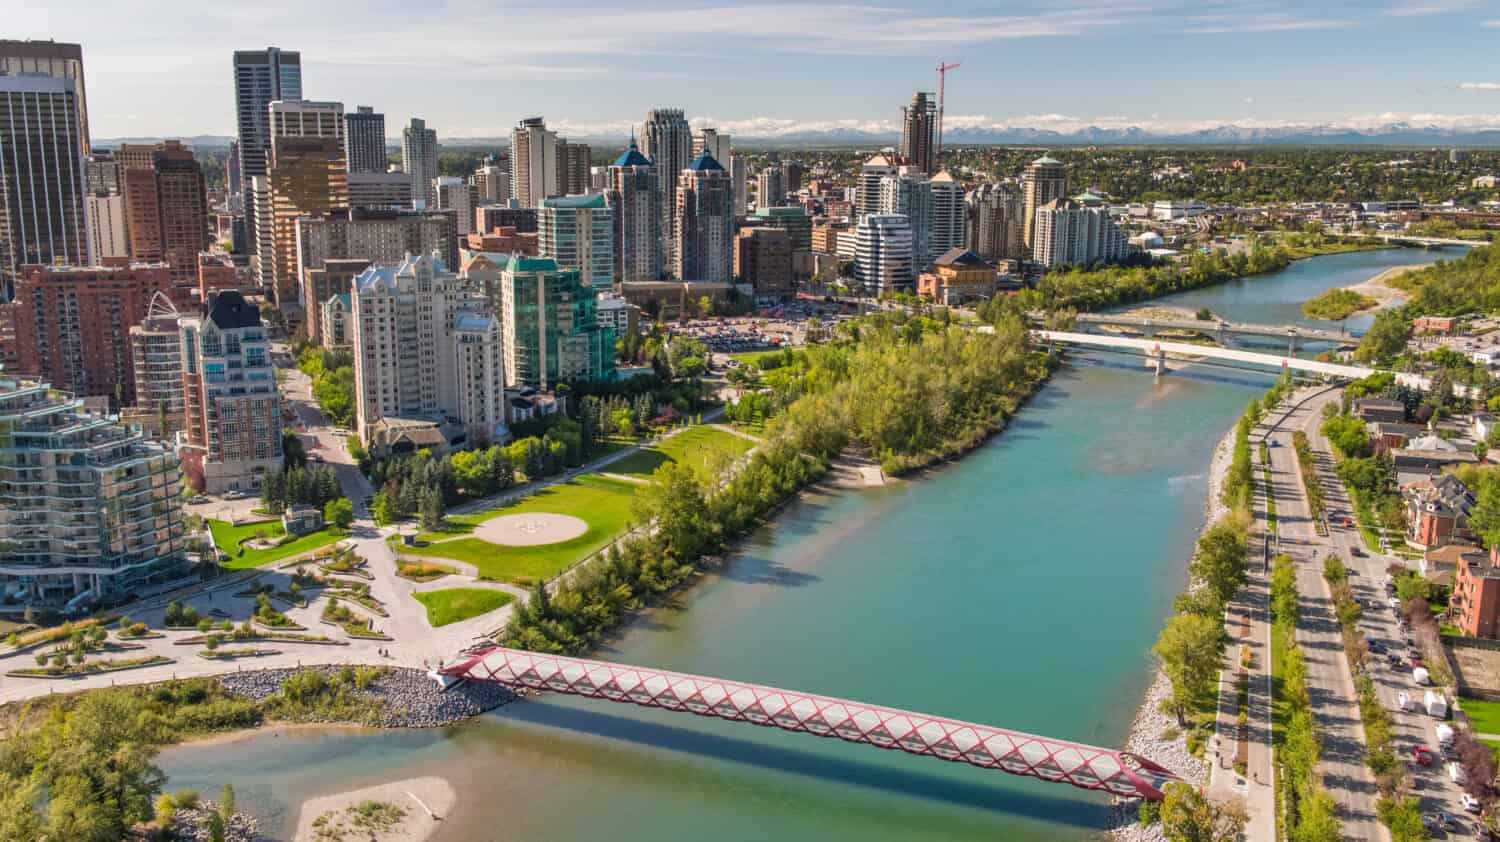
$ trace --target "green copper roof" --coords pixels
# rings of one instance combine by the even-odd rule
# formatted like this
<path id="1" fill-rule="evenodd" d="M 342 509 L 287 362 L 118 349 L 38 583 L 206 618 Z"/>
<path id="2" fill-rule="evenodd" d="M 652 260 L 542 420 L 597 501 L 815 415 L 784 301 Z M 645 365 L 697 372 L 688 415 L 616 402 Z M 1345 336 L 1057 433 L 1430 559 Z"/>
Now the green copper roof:
<path id="1" fill-rule="evenodd" d="M 755 215 L 761 217 L 807 217 L 806 212 L 800 207 L 765 207 L 756 209 Z"/>
<path id="2" fill-rule="evenodd" d="M 537 271 L 554 272 L 559 268 L 555 260 L 551 258 L 541 257 L 532 257 L 512 254 L 506 267 L 507 271 L 515 272 L 519 271 L 526 272 L 533 272 Z"/>
<path id="3" fill-rule="evenodd" d="M 600 208 L 605 207 L 605 196 L 601 193 L 545 198 L 538 202 L 538 207 L 561 208 Z"/>

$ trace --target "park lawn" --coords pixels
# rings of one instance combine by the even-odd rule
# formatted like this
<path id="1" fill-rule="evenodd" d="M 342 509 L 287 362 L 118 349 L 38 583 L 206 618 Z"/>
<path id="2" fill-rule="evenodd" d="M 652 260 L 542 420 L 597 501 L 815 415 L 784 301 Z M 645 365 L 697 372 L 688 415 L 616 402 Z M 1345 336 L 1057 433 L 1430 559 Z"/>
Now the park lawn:
<path id="1" fill-rule="evenodd" d="M 654 447 L 640 450 L 620 460 L 607 465 L 603 470 L 613 473 L 648 478 L 662 465 L 668 462 L 680 462 L 688 465 L 701 473 L 722 454 L 730 460 L 741 457 L 754 446 L 753 442 L 741 436 L 710 426 L 699 426 L 668 437 Z"/>
<path id="2" fill-rule="evenodd" d="M 495 590 L 480 588 L 453 588 L 415 593 L 413 597 L 425 606 L 428 621 L 431 626 L 438 627 L 465 620 L 491 612 L 512 602 L 515 597 L 511 594 Z"/>
<path id="3" fill-rule="evenodd" d="M 1461 702 L 1462 710 L 1468 718 L 1475 732 L 1485 734 L 1500 734 L 1500 702 L 1484 701 L 1475 699 L 1463 698 Z"/>
<path id="4" fill-rule="evenodd" d="M 636 484 L 592 475 L 584 475 L 566 483 L 557 483 L 512 504 L 452 518 L 463 531 L 472 531 L 473 526 L 496 516 L 537 512 L 565 514 L 581 518 L 589 528 L 579 537 L 553 544 L 533 546 L 500 546 L 472 536 L 442 541 L 413 549 L 408 555 L 419 557 L 456 560 L 475 565 L 480 578 L 523 585 L 551 578 L 608 544 L 624 532 L 631 518 L 632 501 L 637 488 Z M 424 534 L 418 540 L 442 536 Z"/>
<path id="5" fill-rule="evenodd" d="M 238 555 L 238 540 L 254 536 L 257 531 L 264 530 L 271 538 L 278 538 L 285 535 L 285 530 L 278 520 L 262 521 L 237 525 L 233 525 L 225 521 L 211 519 L 208 521 L 215 545 L 229 557 L 221 566 L 233 570 L 253 568 L 329 545 L 344 537 L 344 532 L 327 529 L 301 536 L 284 545 L 265 549 L 246 550 L 242 556 Z"/>

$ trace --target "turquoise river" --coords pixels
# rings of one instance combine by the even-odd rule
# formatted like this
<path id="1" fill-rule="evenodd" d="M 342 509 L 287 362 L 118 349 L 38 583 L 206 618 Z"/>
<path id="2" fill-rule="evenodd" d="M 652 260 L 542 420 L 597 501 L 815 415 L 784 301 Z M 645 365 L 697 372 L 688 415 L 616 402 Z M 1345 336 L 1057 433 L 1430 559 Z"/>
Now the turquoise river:
<path id="1" fill-rule="evenodd" d="M 1215 446 L 1246 403 L 1270 384 L 1266 375 L 1191 370 L 1156 379 L 1124 358 L 1082 357 L 1059 373 L 1004 434 L 957 464 L 879 490 L 808 496 L 744 543 L 723 570 L 633 625 L 600 657 L 812 691 L 1104 745 L 1120 744 L 1148 681 L 1148 649 L 1182 580 L 1186 558 L 1204 515 L 1208 462 Z M 595 701 L 546 697 L 515 704 L 458 727 L 423 732 L 328 730 L 263 731 L 233 742 L 180 746 L 160 756 L 171 787 L 213 793 L 227 781 L 268 830 L 288 832 L 303 798 L 424 774 L 447 776 L 460 795 L 441 840 L 839 840 L 1078 839 L 1093 837 L 1106 819 L 1105 798 L 1066 787 L 809 736 Z M 1297 303 L 1333 286 L 1355 284 L 1390 266 L 1430 261 L 1435 256 L 1417 251 L 1381 251 L 1314 258 L 1277 273 L 1161 300 L 1243 321 L 1297 320 Z"/>

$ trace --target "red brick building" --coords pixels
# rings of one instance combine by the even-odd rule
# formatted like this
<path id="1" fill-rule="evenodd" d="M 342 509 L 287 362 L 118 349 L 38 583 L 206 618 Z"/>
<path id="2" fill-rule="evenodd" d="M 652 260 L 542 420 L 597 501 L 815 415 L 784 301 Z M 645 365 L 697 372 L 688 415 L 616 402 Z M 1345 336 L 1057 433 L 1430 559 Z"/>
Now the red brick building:
<path id="1" fill-rule="evenodd" d="M 165 264 L 128 264 L 122 259 L 105 266 L 81 267 L 23 266 L 17 282 L 15 300 L 0 307 L 0 332 L 8 338 L 0 353 L 7 372 L 50 382 L 54 387 L 83 396 L 109 396 L 119 407 L 135 404 L 135 382 L 129 331 L 145 318 L 150 300 L 156 291 L 171 292 L 172 280 Z"/>
<path id="2" fill-rule="evenodd" d="M 131 260 L 138 263 L 167 263 L 177 291 L 171 296 L 179 309 L 193 305 L 190 291 L 198 282 L 198 255 L 209 246 L 208 212 L 204 177 L 193 152 L 176 141 L 168 141 L 149 148 L 149 155 L 140 147 L 129 147 L 140 151 L 123 157 L 122 175 L 126 222 Z"/>
<path id="3" fill-rule="evenodd" d="M 1454 543 L 1471 541 L 1474 536 L 1468 525 L 1468 518 L 1477 501 L 1475 495 L 1452 475 L 1444 475 L 1434 479 L 1422 480 L 1408 484 L 1401 489 L 1406 507 L 1407 543 L 1423 549 L 1435 548 Z"/>
<path id="4" fill-rule="evenodd" d="M 1495 567 L 1500 556 L 1493 548 L 1488 559 L 1482 561 L 1461 560 L 1457 567 L 1454 590 L 1450 602 L 1450 607 L 1457 618 L 1460 627 L 1467 636 L 1494 638 L 1500 635 L 1500 571 Z"/>

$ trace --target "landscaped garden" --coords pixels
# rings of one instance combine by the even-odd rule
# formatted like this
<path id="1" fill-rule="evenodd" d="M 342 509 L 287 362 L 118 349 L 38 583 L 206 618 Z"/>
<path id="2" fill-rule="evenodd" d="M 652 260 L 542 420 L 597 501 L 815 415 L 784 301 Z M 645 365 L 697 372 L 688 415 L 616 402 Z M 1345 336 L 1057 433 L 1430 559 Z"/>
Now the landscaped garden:
<path id="1" fill-rule="evenodd" d="M 211 518 L 208 522 L 216 547 L 228 557 L 221 565 L 227 569 L 246 569 L 256 567 L 326 546 L 343 538 L 345 533 L 332 529 L 326 529 L 293 538 L 282 543 L 287 536 L 281 522 L 274 520 L 235 524 Z M 252 549 L 247 546 L 242 548 L 241 543 L 260 536 L 276 545 L 268 547 Z"/>
<path id="2" fill-rule="evenodd" d="M 661 465 L 668 462 L 684 463 L 701 472 L 711 465 L 721 461 L 732 461 L 742 456 L 754 446 L 754 442 L 744 437 L 710 426 L 699 426 L 670 436 L 654 447 L 642 449 L 603 468 L 607 472 L 647 478 Z"/>
<path id="3" fill-rule="evenodd" d="M 451 559 L 474 565 L 480 578 L 523 584 L 551 578 L 604 546 L 623 533 L 631 517 L 631 502 L 637 487 L 633 483 L 585 474 L 567 483 L 557 483 L 512 504 L 479 512 L 449 517 L 446 532 L 418 534 L 418 540 L 439 542 L 412 549 L 408 554 L 414 556 Z M 445 535 L 470 533 L 479 524 L 497 516 L 549 513 L 573 516 L 585 522 L 587 529 L 580 535 L 555 543 L 524 546 L 504 546 L 473 537 L 442 541 Z"/>
<path id="4" fill-rule="evenodd" d="M 431 626 L 438 627 L 480 616 L 503 607 L 514 600 L 514 596 L 501 591 L 481 588 L 452 588 L 417 593 L 413 593 L 414 598 L 425 606 L 428 621 Z"/>

